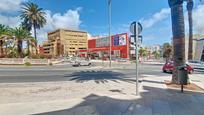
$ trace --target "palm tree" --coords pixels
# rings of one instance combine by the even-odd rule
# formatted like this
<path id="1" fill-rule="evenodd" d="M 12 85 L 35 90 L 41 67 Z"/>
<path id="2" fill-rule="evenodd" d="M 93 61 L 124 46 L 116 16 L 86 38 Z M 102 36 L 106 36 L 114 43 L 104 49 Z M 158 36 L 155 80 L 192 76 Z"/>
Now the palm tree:
<path id="1" fill-rule="evenodd" d="M 146 57 L 148 52 L 147 51 L 145 48 L 140 48 L 139 50 L 139 54 L 141 58 L 144 57 Z"/>
<path id="2" fill-rule="evenodd" d="M 17 44 L 17 47 L 18 57 L 22 58 L 23 56 L 23 51 L 22 50 L 23 46 L 22 42 L 23 44 L 23 40 L 25 40 L 31 37 L 31 36 L 30 32 L 29 32 L 21 27 L 19 27 L 14 29 L 13 28 L 12 33 L 15 37 L 17 41 L 16 40 Z"/>
<path id="3" fill-rule="evenodd" d="M 172 46 L 168 43 L 164 43 L 163 46 L 163 58 L 167 59 L 166 60 L 167 63 L 171 58 L 172 56 Z"/>
<path id="4" fill-rule="evenodd" d="M 3 48 L 4 44 L 8 44 L 4 42 L 7 42 L 5 40 L 9 38 L 10 38 L 11 34 L 10 36 L 10 28 L 7 26 L 0 24 L 0 55 L 2 58 L 3 54 Z M 7 53 L 7 47 L 6 49 L 6 55 Z"/>
<path id="5" fill-rule="evenodd" d="M 172 83 L 174 83 L 178 84 L 178 72 L 176 68 L 179 66 L 185 65 L 185 26 L 184 21 L 183 4 L 183 0 L 168 0 L 169 5 L 171 9 L 172 28 L 173 36 L 173 51 L 174 69 L 172 77 Z"/>
<path id="6" fill-rule="evenodd" d="M 160 57 L 160 52 L 158 51 L 153 51 L 152 54 L 154 55 L 155 59 L 159 59 Z"/>
<path id="7" fill-rule="evenodd" d="M 34 48 L 36 48 L 36 44 L 35 46 L 36 40 L 33 38 L 31 37 L 26 40 L 27 42 L 27 53 L 28 57 L 31 57 L 33 47 Z"/>
<path id="8" fill-rule="evenodd" d="M 189 29 L 189 40 L 188 55 L 188 60 L 192 60 L 193 58 L 193 23 L 192 12 L 194 4 L 193 0 L 187 0 L 187 5 L 188 15 Z"/>
<path id="9" fill-rule="evenodd" d="M 24 20 L 23 23 L 23 24 L 27 29 L 28 31 L 32 31 L 31 30 L 33 26 L 34 33 L 34 37 L 36 40 L 36 47 L 37 45 L 37 40 L 36 29 L 39 29 L 43 27 L 46 23 L 46 14 L 41 7 L 40 9 L 38 5 L 33 3 L 28 2 L 24 4 L 23 4 L 20 17 L 22 18 L 20 19 Z M 37 50 L 36 51 L 37 53 Z"/>

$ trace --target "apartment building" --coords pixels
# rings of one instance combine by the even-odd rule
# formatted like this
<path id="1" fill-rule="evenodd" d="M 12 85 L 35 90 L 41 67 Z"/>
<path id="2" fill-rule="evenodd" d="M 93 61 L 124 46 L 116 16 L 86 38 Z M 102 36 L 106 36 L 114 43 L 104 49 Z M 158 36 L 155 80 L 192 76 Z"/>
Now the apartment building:
<path id="1" fill-rule="evenodd" d="M 74 56 L 78 50 L 82 50 L 87 49 L 87 45 L 88 36 L 87 32 L 75 30 L 59 29 L 48 33 L 48 41 L 44 42 L 42 48 L 43 46 L 43 54 L 50 55 L 53 57 L 68 56 Z"/>

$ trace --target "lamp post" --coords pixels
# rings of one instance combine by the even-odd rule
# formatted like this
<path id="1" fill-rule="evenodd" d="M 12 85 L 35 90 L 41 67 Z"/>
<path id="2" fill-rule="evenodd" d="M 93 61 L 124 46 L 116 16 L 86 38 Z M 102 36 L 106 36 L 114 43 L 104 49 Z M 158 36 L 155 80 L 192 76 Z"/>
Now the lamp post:
<path id="1" fill-rule="evenodd" d="M 109 43 L 110 41 L 110 46 L 109 57 L 110 61 L 109 59 L 110 63 L 109 61 L 109 67 L 113 66 L 112 65 L 111 60 L 112 60 L 112 56 L 111 52 L 112 54 L 111 50 L 112 51 L 111 47 L 112 49 L 112 44 L 111 31 L 111 10 L 112 0 L 108 0 L 108 5 L 109 19 L 109 41 L 110 39 Z"/>

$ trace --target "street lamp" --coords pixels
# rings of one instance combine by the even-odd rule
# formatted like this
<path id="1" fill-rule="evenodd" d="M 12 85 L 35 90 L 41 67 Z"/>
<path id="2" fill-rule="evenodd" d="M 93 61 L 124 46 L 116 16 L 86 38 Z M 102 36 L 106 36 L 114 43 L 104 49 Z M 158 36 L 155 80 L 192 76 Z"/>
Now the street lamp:
<path id="1" fill-rule="evenodd" d="M 109 61 L 109 67 L 113 66 L 112 65 L 111 60 L 112 60 L 112 56 L 111 52 L 112 54 L 111 50 L 112 51 L 111 47 L 112 49 L 112 44 L 111 31 L 111 10 L 112 0 L 108 0 L 108 8 L 109 12 L 108 10 L 109 14 L 109 38 L 110 42 L 109 40 L 110 44 L 110 49 L 109 53 L 110 61 L 109 59 L 110 63 Z"/>

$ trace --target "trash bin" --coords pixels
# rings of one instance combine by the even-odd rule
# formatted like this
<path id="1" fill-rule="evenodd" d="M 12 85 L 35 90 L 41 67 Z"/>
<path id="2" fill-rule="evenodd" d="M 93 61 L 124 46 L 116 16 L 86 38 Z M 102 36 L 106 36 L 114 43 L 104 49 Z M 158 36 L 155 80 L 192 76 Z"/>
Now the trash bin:
<path id="1" fill-rule="evenodd" d="M 187 66 L 183 65 L 185 66 L 180 66 L 177 68 L 178 72 L 178 78 L 181 85 L 187 85 L 188 81 L 188 75 Z"/>

